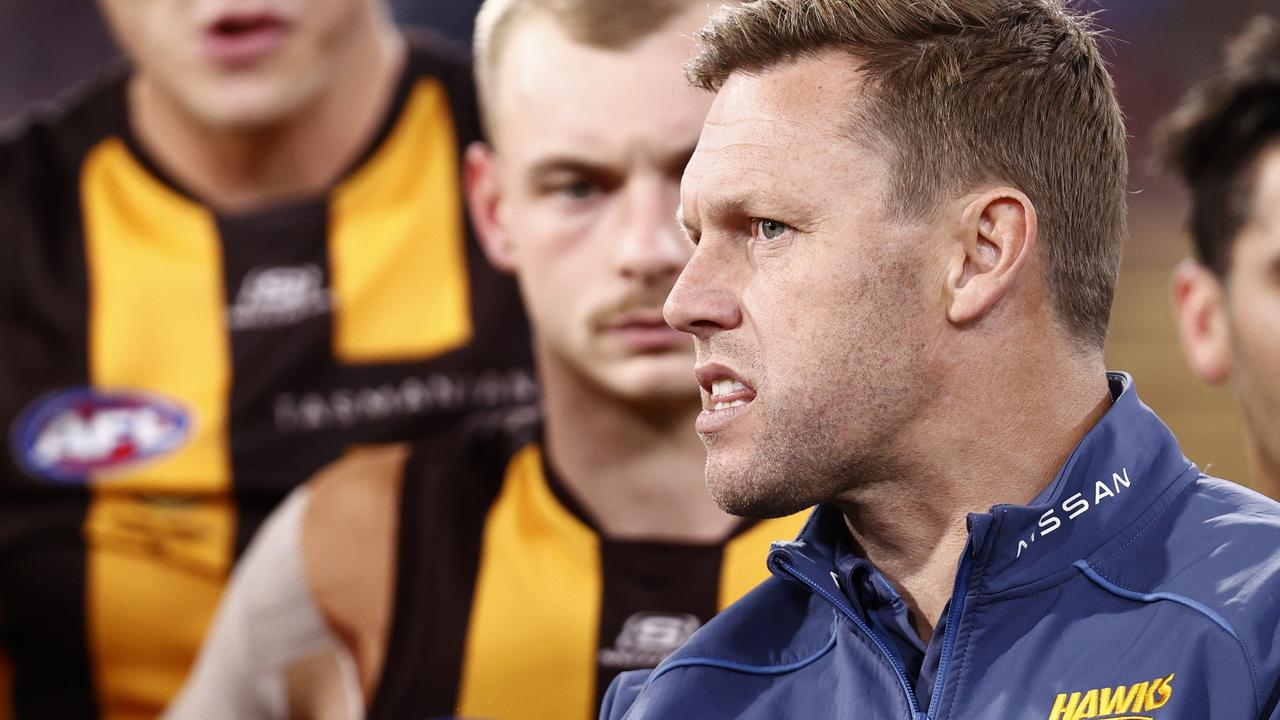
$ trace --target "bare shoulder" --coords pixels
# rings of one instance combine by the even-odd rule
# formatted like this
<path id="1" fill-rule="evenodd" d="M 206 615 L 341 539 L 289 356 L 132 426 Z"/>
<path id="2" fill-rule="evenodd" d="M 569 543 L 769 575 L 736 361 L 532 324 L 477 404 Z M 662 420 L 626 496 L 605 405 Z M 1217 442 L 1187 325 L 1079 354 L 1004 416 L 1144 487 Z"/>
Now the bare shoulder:
<path id="1" fill-rule="evenodd" d="M 399 445 L 354 452 L 323 469 L 311 480 L 309 500 L 302 531 L 302 550 L 304 571 L 315 602 L 327 624 L 353 654 L 366 696 L 370 696 L 380 674 L 391 616 L 401 487 L 404 467 L 410 453 L 408 446 Z"/>

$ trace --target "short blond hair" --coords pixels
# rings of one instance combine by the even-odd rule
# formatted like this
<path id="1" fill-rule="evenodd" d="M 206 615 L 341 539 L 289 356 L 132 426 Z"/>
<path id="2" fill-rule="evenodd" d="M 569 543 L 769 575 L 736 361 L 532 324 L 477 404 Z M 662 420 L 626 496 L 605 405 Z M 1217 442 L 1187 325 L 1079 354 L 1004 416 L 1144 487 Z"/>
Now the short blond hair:
<path id="1" fill-rule="evenodd" d="M 492 97 L 496 69 L 513 27 L 526 18 L 539 14 L 549 18 L 577 42 L 594 47 L 625 50 L 668 24 L 673 18 L 702 0 L 485 0 L 477 15 L 473 40 L 474 69 L 482 117 L 487 128 L 491 128 Z"/>
<path id="2" fill-rule="evenodd" d="M 1097 46 L 1091 16 L 1074 12 L 1059 0 L 759 0 L 721 11 L 700 34 L 703 48 L 688 68 L 693 83 L 716 91 L 732 72 L 757 73 L 801 57 L 833 51 L 847 52 L 862 74 L 869 92 L 851 105 L 851 135 L 885 149 L 896 174 L 890 205 L 904 217 L 924 217 L 946 199 L 983 180 L 1010 183 L 1029 195 L 1039 211 L 1046 284 L 1058 319 L 1073 335 L 1100 349 L 1105 339 L 1122 247 L 1127 234 L 1125 194 L 1128 170 L 1124 124 L 1111 77 Z"/>

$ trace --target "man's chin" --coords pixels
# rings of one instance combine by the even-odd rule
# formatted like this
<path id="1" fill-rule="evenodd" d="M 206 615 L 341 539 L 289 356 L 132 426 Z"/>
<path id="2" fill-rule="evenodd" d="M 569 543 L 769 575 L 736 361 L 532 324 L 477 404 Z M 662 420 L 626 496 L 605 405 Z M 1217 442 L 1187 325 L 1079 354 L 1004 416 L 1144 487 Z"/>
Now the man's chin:
<path id="1" fill-rule="evenodd" d="M 188 113 L 206 125 L 230 131 L 248 132 L 273 128 L 286 123 L 301 113 L 309 101 L 309 83 L 301 81 L 290 83 L 281 78 L 267 77 L 208 80 L 199 87 L 179 88 L 175 92 L 181 94 Z"/>
<path id="2" fill-rule="evenodd" d="M 707 479 L 707 488 L 714 501 L 724 512 L 740 517 L 766 519 L 786 517 L 809 507 L 812 503 L 794 496 L 784 487 L 775 487 L 761 482 L 759 478 L 749 478 L 745 474 L 714 472 L 708 466 Z"/>
<path id="3" fill-rule="evenodd" d="M 673 358 L 660 363 L 648 359 L 616 364 L 605 372 L 597 373 L 598 383 L 609 393 L 623 400 L 644 405 L 697 408 L 700 402 L 696 383 L 692 378 L 692 360 Z"/>

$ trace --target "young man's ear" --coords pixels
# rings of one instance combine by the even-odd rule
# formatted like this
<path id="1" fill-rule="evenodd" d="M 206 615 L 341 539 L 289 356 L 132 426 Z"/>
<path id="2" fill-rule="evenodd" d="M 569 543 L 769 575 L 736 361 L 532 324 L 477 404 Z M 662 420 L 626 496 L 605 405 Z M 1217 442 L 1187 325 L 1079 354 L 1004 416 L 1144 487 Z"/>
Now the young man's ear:
<path id="1" fill-rule="evenodd" d="M 1218 384 L 1229 379 L 1231 372 L 1230 341 L 1224 286 L 1214 273 L 1199 262 L 1189 258 L 1184 260 L 1175 268 L 1171 282 L 1175 317 L 1183 351 L 1189 365 L 1196 376 L 1207 383 Z"/>
<path id="2" fill-rule="evenodd" d="M 948 320 L 958 326 L 978 320 L 1009 292 L 1029 260 L 1037 238 L 1037 212 L 1027 196 L 1014 189 L 1005 187 L 988 191 L 968 201 L 962 212 L 958 236 L 949 253 L 946 278 L 945 296 Z"/>
<path id="3" fill-rule="evenodd" d="M 505 272 L 513 272 L 514 266 L 511 238 L 505 214 L 501 189 L 492 148 L 483 142 L 474 142 L 467 147 L 465 154 L 464 182 L 468 209 L 480 244 L 491 264 Z"/>

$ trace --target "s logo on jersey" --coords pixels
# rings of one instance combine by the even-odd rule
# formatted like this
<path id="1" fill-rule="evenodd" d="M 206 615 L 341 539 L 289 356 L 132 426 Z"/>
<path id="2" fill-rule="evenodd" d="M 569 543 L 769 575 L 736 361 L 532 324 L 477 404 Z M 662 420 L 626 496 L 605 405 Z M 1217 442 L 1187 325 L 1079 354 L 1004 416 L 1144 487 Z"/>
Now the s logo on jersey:
<path id="1" fill-rule="evenodd" d="M 44 396 L 30 405 L 20 414 L 13 428 L 12 443 L 15 460 L 31 475 L 66 483 L 84 482 L 91 473 L 119 469 L 164 456 L 180 448 L 188 438 L 191 424 L 188 413 L 175 402 L 154 394 L 130 390 L 103 391 L 90 388 L 76 388 Z"/>
<path id="2" fill-rule="evenodd" d="M 617 638 L 613 647 L 600 650 L 598 660 L 603 667 L 614 669 L 634 669 L 654 667 L 682 645 L 702 625 L 697 617 L 689 614 L 672 614 L 657 612 L 638 612 L 629 616 Z"/>
<path id="3" fill-rule="evenodd" d="M 1087 719 L 1108 720 L 1155 720 L 1149 713 L 1162 707 L 1168 703 L 1173 693 L 1172 683 L 1175 676 L 1172 672 L 1167 676 L 1133 684 L 1057 694 L 1047 720 L 1080 720 Z"/>

